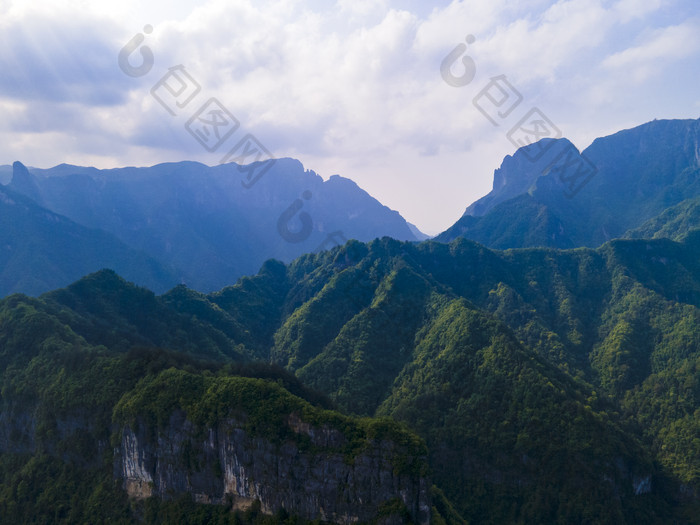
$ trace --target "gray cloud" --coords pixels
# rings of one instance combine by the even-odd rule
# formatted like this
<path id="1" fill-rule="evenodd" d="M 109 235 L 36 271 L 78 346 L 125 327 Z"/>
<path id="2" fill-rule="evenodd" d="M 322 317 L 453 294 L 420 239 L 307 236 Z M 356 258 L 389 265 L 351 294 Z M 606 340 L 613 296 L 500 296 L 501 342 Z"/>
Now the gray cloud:
<path id="1" fill-rule="evenodd" d="M 0 35 L 0 96 L 28 101 L 43 100 L 61 103 L 71 102 L 89 105 L 114 106 L 124 102 L 130 86 L 127 79 L 116 66 L 116 47 L 108 35 L 116 33 L 116 27 L 105 21 L 99 22 L 55 20 L 39 17 L 24 19 L 21 24 L 14 24 L 4 28 Z"/>

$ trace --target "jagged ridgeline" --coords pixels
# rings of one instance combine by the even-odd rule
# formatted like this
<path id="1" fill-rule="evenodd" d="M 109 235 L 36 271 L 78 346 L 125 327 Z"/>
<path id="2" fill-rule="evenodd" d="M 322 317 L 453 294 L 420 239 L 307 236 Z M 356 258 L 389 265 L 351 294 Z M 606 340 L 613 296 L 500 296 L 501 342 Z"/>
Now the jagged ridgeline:
<path id="1" fill-rule="evenodd" d="M 105 270 L 35 299 L 16 295 L 0 301 L 0 352 L 2 379 L 0 512 L 14 521 L 164 523 L 329 521 L 471 523 L 685 523 L 697 516 L 700 469 L 700 313 L 700 233 L 692 229 L 678 240 L 615 240 L 597 249 L 493 251 L 470 241 L 413 244 L 384 239 L 365 244 L 352 241 L 331 251 L 301 257 L 288 265 L 268 260 L 259 274 L 207 295 L 180 286 L 159 297 Z"/>
<path id="2" fill-rule="evenodd" d="M 36 295 L 68 284 L 85 275 L 105 267 L 114 269 L 122 276 L 161 294 L 180 282 L 200 291 L 212 291 L 235 282 L 241 276 L 255 273 L 266 259 L 274 258 L 289 262 L 301 254 L 342 243 L 349 238 L 367 241 L 384 235 L 403 240 L 421 240 L 427 237 L 348 179 L 334 175 L 326 181 L 294 159 L 282 158 L 252 165 L 243 169 L 233 162 L 211 167 L 195 162 L 166 163 L 146 168 L 131 167 L 105 170 L 63 164 L 46 170 L 26 167 L 18 161 L 13 164 L 11 181 L 0 189 L 0 295 L 18 292 Z M 305 229 L 290 237 L 287 227 L 294 229 L 299 216 L 305 216 Z M 246 176 L 255 173 L 254 185 L 247 185 Z M 288 214 L 302 206 L 302 215 Z"/>

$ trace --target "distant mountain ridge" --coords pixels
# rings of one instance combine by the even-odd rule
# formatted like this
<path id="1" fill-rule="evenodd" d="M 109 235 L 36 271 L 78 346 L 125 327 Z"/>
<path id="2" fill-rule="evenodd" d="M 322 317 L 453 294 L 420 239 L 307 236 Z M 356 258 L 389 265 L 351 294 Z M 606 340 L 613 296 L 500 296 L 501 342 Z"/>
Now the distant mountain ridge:
<path id="1" fill-rule="evenodd" d="M 551 160 L 552 155 L 545 155 L 534 161 L 525 153 L 529 148 L 524 148 L 522 152 L 518 151 L 513 156 L 507 155 L 499 168 L 494 171 L 493 180 L 493 187 L 491 192 L 468 206 L 463 215 L 476 217 L 483 216 L 499 204 L 529 191 Z M 541 144 L 552 151 L 561 150 L 568 146 L 575 147 L 566 139 L 542 139 Z"/>
<path id="2" fill-rule="evenodd" d="M 366 241 L 385 236 L 399 240 L 424 241 L 427 236 L 358 187 L 353 181 L 336 175 L 326 181 L 294 159 L 284 158 L 262 164 L 264 175 L 251 181 L 236 163 L 210 167 L 194 162 L 167 163 L 145 168 L 123 168 L 106 170 L 62 164 L 49 169 L 28 169 L 16 162 L 7 189 L 33 200 L 37 205 L 89 229 L 98 229 L 159 265 L 162 280 L 127 272 L 118 256 L 105 262 L 139 284 L 159 290 L 181 283 L 205 292 L 219 289 L 244 275 L 255 273 L 266 259 L 274 258 L 287 262 L 304 253 L 331 248 L 350 239 Z M 595 247 L 612 238 L 649 236 L 677 238 L 700 224 L 692 199 L 700 197 L 700 120 L 658 120 L 596 140 L 581 153 L 567 139 L 545 140 L 514 152 L 494 173 L 493 191 L 470 205 L 454 225 L 434 239 L 444 243 L 463 236 L 492 248 L 544 247 L 571 248 L 582 246 Z M 17 284 L 0 289 L 0 294 L 18 290 L 36 293 L 69 283 L 70 278 L 47 279 L 27 260 L 10 271 L 7 279 Z M 595 167 L 595 174 L 572 194 L 561 170 L 553 169 L 563 152 L 570 152 Z M 8 225 L 10 234 L 22 237 L 22 223 L 15 221 Z M 58 275 L 68 275 L 60 258 L 51 256 Z M 32 285 L 25 285 L 35 273 L 41 277 Z M 7 181 L 8 167 L 1 167 L 0 176 Z M 87 272 L 100 269 L 87 264 Z M 666 210 L 680 205 L 674 213 Z"/>
<path id="3" fill-rule="evenodd" d="M 96 269 L 107 267 L 112 268 L 127 278 L 156 291 L 164 291 L 177 282 L 172 270 L 141 251 L 131 248 L 107 232 L 83 226 L 37 205 L 34 201 L 6 187 L 0 186 L 0 295 L 18 292 L 38 294 L 73 281 Z"/>
<path id="4" fill-rule="evenodd" d="M 270 258 L 290 261 L 301 254 L 329 248 L 352 239 L 367 241 L 384 236 L 414 241 L 425 237 L 396 212 L 384 206 L 349 179 L 334 175 L 326 181 L 296 160 L 285 158 L 269 162 L 258 171 L 264 174 L 253 183 L 244 178 L 245 172 L 234 163 L 210 167 L 196 162 L 167 163 L 145 168 L 123 168 L 104 170 L 62 164 L 50 169 L 28 169 L 19 162 L 14 163 L 12 180 L 6 187 L 31 199 L 38 205 L 83 226 L 102 231 L 172 270 L 171 287 L 182 282 L 201 291 L 210 291 L 234 282 L 241 276 L 257 272 L 263 262 Z M 130 273 L 129 278 L 142 285 L 154 284 Z M 21 288 L 12 289 L 36 293 L 50 289 Z M 71 281 L 52 282 L 52 287 L 64 285 Z M 112 263 L 105 265 L 113 268 L 120 263 L 117 257 Z M 25 273 L 33 273 L 31 265 L 26 265 Z M 16 223 L 12 228 L 21 230 L 22 224 Z M 92 267 L 87 271 L 97 271 L 100 267 Z"/>
<path id="5" fill-rule="evenodd" d="M 596 171 L 574 195 L 567 195 L 568 189 L 563 170 L 551 169 L 559 166 L 557 159 L 567 148 L 580 154 L 567 139 L 552 141 L 548 139 L 519 150 L 506 158 L 495 172 L 492 192 L 468 206 L 464 215 L 450 228 L 436 237 L 437 241 L 448 242 L 458 237 L 465 237 L 498 249 L 541 246 L 563 248 L 582 246 L 596 247 L 610 239 L 619 238 L 685 200 L 700 196 L 700 119 L 694 120 L 657 120 L 595 140 L 590 146 L 580 153 L 581 166 L 588 162 Z M 533 162 L 538 150 L 546 151 Z"/>

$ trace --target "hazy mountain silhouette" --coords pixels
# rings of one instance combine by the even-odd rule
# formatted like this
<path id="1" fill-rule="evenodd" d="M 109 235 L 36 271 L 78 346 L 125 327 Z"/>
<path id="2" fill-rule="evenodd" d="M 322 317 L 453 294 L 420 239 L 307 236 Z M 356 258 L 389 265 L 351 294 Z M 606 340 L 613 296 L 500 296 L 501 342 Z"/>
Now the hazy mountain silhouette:
<path id="1" fill-rule="evenodd" d="M 244 170 L 234 163 L 212 167 L 194 162 L 166 163 L 147 168 L 127 168 L 100 170 L 63 164 L 50 169 L 28 169 L 16 162 L 10 188 L 34 200 L 40 205 L 87 227 L 98 228 L 115 236 L 130 247 L 144 252 L 166 265 L 176 269 L 177 280 L 199 290 L 209 291 L 234 282 L 242 275 L 255 273 L 266 259 L 273 258 L 290 261 L 301 254 L 341 244 L 352 238 L 365 241 L 384 236 L 405 240 L 417 240 L 411 228 L 401 216 L 380 203 L 350 180 L 336 175 L 325 181 L 311 170 L 305 170 L 299 160 L 277 159 L 272 165 L 258 165 L 258 173 L 265 173 L 257 180 L 249 181 Z"/>
<path id="2" fill-rule="evenodd" d="M 79 225 L 67 218 L 40 207 L 31 200 L 5 187 L 0 187 L 0 287 L 1 295 L 17 292 L 36 294 L 67 284 L 88 273 L 104 268 L 112 268 L 128 279 L 156 291 L 163 291 L 177 283 L 174 274 L 154 259 L 139 251 L 129 247 L 107 232 Z"/>

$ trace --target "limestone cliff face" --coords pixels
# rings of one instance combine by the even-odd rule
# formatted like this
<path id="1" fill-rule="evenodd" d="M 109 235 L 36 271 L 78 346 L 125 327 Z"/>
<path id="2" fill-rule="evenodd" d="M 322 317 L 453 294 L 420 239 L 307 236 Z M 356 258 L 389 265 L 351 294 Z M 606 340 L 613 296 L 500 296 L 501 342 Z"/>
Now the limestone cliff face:
<path id="1" fill-rule="evenodd" d="M 348 442 L 340 430 L 324 427 L 318 428 L 301 421 L 294 413 L 287 418 L 292 437 L 301 437 L 278 442 L 247 434 L 243 420 L 230 419 L 209 428 L 196 428 L 181 411 L 171 414 L 168 426 L 157 431 L 143 424 L 123 427 L 121 445 L 115 451 L 115 475 L 121 477 L 130 496 L 140 498 L 154 495 L 167 499 L 190 493 L 197 502 L 229 504 L 234 508 L 243 509 L 259 499 L 263 513 L 272 513 L 281 508 L 307 519 L 319 519 L 343 524 L 369 521 L 378 517 L 386 518 L 385 522 L 395 522 L 401 510 L 408 512 L 413 522 L 428 525 L 430 518 L 429 483 L 419 474 L 396 465 L 401 453 L 400 446 L 388 441 L 375 441 L 360 451 L 349 456 L 343 448 Z"/>

